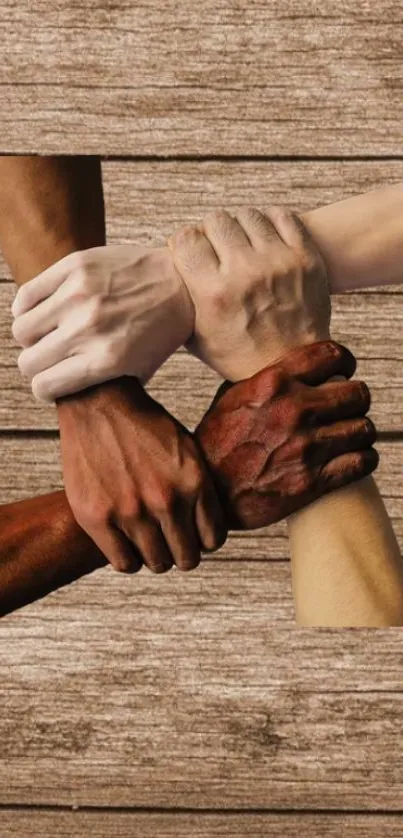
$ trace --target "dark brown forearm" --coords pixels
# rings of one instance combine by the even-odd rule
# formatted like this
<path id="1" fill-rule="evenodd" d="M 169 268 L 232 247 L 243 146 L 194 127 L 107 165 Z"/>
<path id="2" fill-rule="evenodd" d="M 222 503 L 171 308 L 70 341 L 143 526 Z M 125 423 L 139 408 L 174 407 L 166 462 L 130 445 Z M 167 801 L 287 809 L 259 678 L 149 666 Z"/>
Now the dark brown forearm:
<path id="1" fill-rule="evenodd" d="M 0 247 L 19 286 L 70 252 L 105 244 L 105 220 L 100 160 L 96 157 L 64 157 L 0 156 Z M 105 559 L 85 533 L 76 524 L 63 491 L 0 507 L 0 614 L 4 614 L 35 600 L 106 563 Z"/>
<path id="2" fill-rule="evenodd" d="M 84 531 L 76 524 L 64 492 L 60 491 L 54 493 L 6 505 L 0 507 L 0 616 L 30 603 L 92 571 L 105 565 L 107 561 Z"/>

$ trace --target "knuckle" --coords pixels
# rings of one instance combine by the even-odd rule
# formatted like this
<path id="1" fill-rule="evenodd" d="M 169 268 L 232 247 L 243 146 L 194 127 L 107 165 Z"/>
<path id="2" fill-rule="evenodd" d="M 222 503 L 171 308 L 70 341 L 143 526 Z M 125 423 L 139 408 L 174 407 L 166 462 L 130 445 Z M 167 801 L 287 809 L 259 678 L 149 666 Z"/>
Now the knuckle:
<path id="1" fill-rule="evenodd" d="M 176 246 L 180 246 L 190 244 L 194 240 L 196 233 L 196 229 L 194 225 L 184 225 L 172 234 L 170 239 Z"/>
<path id="2" fill-rule="evenodd" d="M 69 301 L 80 301 L 88 296 L 90 296 L 92 292 L 92 286 L 90 274 L 83 265 L 78 267 L 71 272 L 66 283 L 66 294 Z"/>
<path id="3" fill-rule="evenodd" d="M 30 370 L 30 366 L 29 359 L 30 357 L 26 349 L 20 353 L 17 361 L 18 367 L 22 375 L 29 376 Z"/>
<path id="4" fill-rule="evenodd" d="M 158 516 L 163 516 L 167 514 L 170 514 L 174 506 L 176 495 L 174 487 L 170 484 L 159 484 L 158 486 L 154 486 L 148 496 L 148 503 L 152 512 Z"/>
<path id="5" fill-rule="evenodd" d="M 17 318 L 13 321 L 11 329 L 13 337 L 16 342 L 22 346 L 26 345 L 28 340 L 27 331 L 24 322 L 24 316 Z"/>
<path id="6" fill-rule="evenodd" d="M 277 220 L 281 220 L 285 222 L 292 223 L 294 220 L 293 216 L 293 212 L 287 207 L 282 205 L 275 204 L 271 204 L 267 210 L 267 214 Z"/>
<path id="7" fill-rule="evenodd" d="M 143 515 L 143 506 L 142 501 L 139 495 L 131 489 L 130 489 L 123 493 L 123 499 L 120 505 L 119 515 L 119 519 L 126 523 L 133 523 L 133 521 L 139 521 Z"/>
<path id="8" fill-rule="evenodd" d="M 100 298 L 94 294 L 91 298 L 86 301 L 85 308 L 82 314 L 82 325 L 88 330 L 96 330 L 96 328 L 101 322 L 102 304 Z"/>
<path id="9" fill-rule="evenodd" d="M 47 381 L 46 376 L 37 375 L 32 378 L 31 385 L 32 393 L 37 400 L 47 402 L 53 401 L 53 390 L 50 382 Z"/>
<path id="10" fill-rule="evenodd" d="M 13 300 L 11 308 L 11 312 L 14 317 L 18 315 L 21 310 L 25 310 L 30 307 L 29 301 L 28 284 L 20 287 L 17 292 Z"/>
<path id="11" fill-rule="evenodd" d="M 204 481 L 204 474 L 200 465 L 195 458 L 191 458 L 186 464 L 181 477 L 182 490 L 186 493 L 193 494 L 198 493 L 202 488 Z"/>
<path id="12" fill-rule="evenodd" d="M 284 414 L 286 422 L 289 428 L 295 430 L 301 426 L 310 424 L 308 420 L 308 408 L 304 406 L 299 398 L 293 397 L 295 398 L 288 399 L 284 406 Z"/>
<path id="13" fill-rule="evenodd" d="M 275 395 L 278 395 L 283 393 L 288 384 L 288 380 L 286 375 L 283 369 L 279 366 L 273 369 L 270 378 L 269 385 L 271 393 Z"/>
<path id="14" fill-rule="evenodd" d="M 83 528 L 90 531 L 103 529 L 109 526 L 111 518 L 111 511 L 109 507 L 101 503 L 83 503 L 81 498 L 73 497 L 69 502 L 72 508 L 77 521 Z"/>

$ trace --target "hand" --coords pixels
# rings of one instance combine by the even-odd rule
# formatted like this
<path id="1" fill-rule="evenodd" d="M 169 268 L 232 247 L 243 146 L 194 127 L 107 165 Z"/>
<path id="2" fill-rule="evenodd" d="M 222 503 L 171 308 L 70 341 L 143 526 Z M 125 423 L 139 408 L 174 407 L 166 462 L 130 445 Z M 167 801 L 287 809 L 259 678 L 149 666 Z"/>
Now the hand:
<path id="1" fill-rule="evenodd" d="M 364 383 L 357 381 L 327 382 L 334 374 L 349 377 L 355 372 L 355 359 L 348 350 L 332 342 L 322 342 L 293 350 L 281 361 L 247 379 L 233 385 L 226 383 L 219 389 L 212 404 L 195 431 L 217 486 L 228 529 L 251 529 L 269 525 L 290 515 L 324 494 L 363 478 L 374 471 L 378 463 L 378 453 L 372 448 L 376 435 L 372 422 L 364 417 L 370 406 L 369 390 Z"/>
<path id="2" fill-rule="evenodd" d="M 174 263 L 186 284 L 195 307 L 195 331 L 187 346 L 190 351 L 230 381 L 246 378 L 279 358 L 293 346 L 328 339 L 331 307 L 324 262 L 298 216 L 283 208 L 272 207 L 264 214 L 253 208 L 241 209 L 234 218 L 225 211 L 211 213 L 205 217 L 202 227 L 183 227 L 168 240 Z"/>
<path id="3" fill-rule="evenodd" d="M 174 267 L 168 248 L 151 249 L 129 245 L 93 248 L 68 255 L 20 288 L 13 303 L 12 311 L 14 315 L 13 334 L 17 342 L 25 348 L 19 357 L 19 369 L 30 379 L 34 395 L 40 400 L 51 401 L 109 379 L 131 374 L 145 384 L 161 365 L 192 333 L 194 322 L 193 306 L 185 285 Z"/>
<path id="4" fill-rule="evenodd" d="M 136 572 L 143 562 L 154 572 L 159 573 L 172 567 L 174 562 L 180 570 L 190 570 L 200 563 L 200 549 L 215 550 L 225 541 L 226 531 L 216 493 L 196 441 L 188 431 L 144 391 L 135 378 L 123 378 L 58 402 L 61 447 L 66 494 L 77 522 L 92 539 L 116 570 L 127 572 Z"/>

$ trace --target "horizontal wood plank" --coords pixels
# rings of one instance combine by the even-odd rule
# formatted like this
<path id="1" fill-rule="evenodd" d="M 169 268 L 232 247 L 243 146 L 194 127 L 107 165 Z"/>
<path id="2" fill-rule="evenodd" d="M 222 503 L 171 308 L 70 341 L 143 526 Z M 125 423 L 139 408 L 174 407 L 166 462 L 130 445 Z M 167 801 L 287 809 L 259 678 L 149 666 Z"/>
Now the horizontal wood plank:
<path id="1" fill-rule="evenodd" d="M 148 246 L 163 245 L 172 231 L 184 223 L 196 223 L 206 212 L 224 207 L 229 210 L 250 204 L 264 208 L 273 203 L 286 205 L 303 212 L 381 187 L 401 183 L 403 176 L 403 164 L 397 161 L 322 161 L 318 160 L 290 162 L 254 161 L 202 161 L 186 162 L 114 161 L 106 160 L 102 165 L 109 243 L 135 242 Z M 0 278 L 9 278 L 10 273 L 0 256 Z"/>
<path id="2" fill-rule="evenodd" d="M 251 202 L 263 207 L 270 201 L 291 205 L 302 211 L 402 180 L 401 164 L 391 162 L 361 163 L 258 163 L 252 162 L 241 163 L 128 163 L 106 162 L 103 166 L 109 242 L 136 241 L 145 245 L 162 244 L 171 231 L 185 221 L 196 221 L 207 211 L 224 205 L 231 208 Z M 385 294 L 356 294 L 334 299 L 334 336 L 348 344 L 360 359 L 359 374 L 367 380 L 373 392 L 373 415 L 382 430 L 400 431 L 401 427 L 402 382 L 401 375 L 401 300 L 394 287 L 390 298 Z M 16 364 L 18 352 L 11 337 L 11 305 L 15 286 L 0 283 L 0 426 L 43 429 L 56 427 L 55 411 L 35 404 L 28 388 L 22 383 Z M 191 357 L 178 354 L 165 365 L 152 382 L 151 392 L 183 421 L 194 426 L 219 381 L 214 374 L 203 368 Z M 0 271 L 5 278 L 10 276 L 3 261 Z"/>
<path id="3" fill-rule="evenodd" d="M 228 4 L 223 0 L 204 0 L 203 4 L 169 2 L 154 0 L 139 4 L 107 3 L 91 0 L 90 4 L 59 4 L 57 9 L 43 0 L 35 5 L 8 0 L 1 7 L 2 42 L 0 104 L 2 115 L 1 150 L 19 152 L 133 154 L 400 154 L 403 111 L 401 67 L 402 17 L 391 0 L 380 0 L 375 9 L 364 0 L 327 2 L 315 9 L 307 0 L 270 3 L 252 0 Z"/>
<path id="4" fill-rule="evenodd" d="M 0 503 L 6 503 L 57 490 L 63 487 L 63 483 L 59 452 L 59 444 L 57 439 L 13 436 L 0 439 L 2 466 L 0 473 Z M 285 524 L 281 522 L 270 527 L 258 530 L 231 534 L 223 548 L 216 554 L 204 557 L 206 562 L 217 562 L 217 557 L 232 559 L 276 560 L 288 558 L 288 543 Z M 400 546 L 403 554 L 403 441 L 397 442 L 377 442 L 377 448 L 381 456 L 376 478 L 388 511 L 392 519 Z"/>
<path id="5" fill-rule="evenodd" d="M 284 838 L 299 838 L 301 831 L 306 838 L 378 838 L 381 834 L 390 838 L 402 838 L 402 816 L 387 815 L 311 814 L 300 813 L 296 814 L 259 814 L 243 812 L 214 814 L 194 813 L 161 813 L 108 811 L 100 812 L 77 811 L 67 812 L 62 810 L 48 811 L 33 810 L 19 812 L 4 808 L 1 812 L 4 834 L 11 838 L 41 838 L 52 835 L 58 838 L 81 838 L 85 835 L 94 838 L 108 838 L 112 835 L 118 838 L 133 838 L 138 835 L 144 838 L 212 838 L 243 838 L 250 833 L 255 838 Z"/>
<path id="6" fill-rule="evenodd" d="M 355 354 L 358 360 L 357 375 L 367 381 L 372 393 L 372 405 L 371 414 L 380 431 L 400 432 L 403 428 L 403 345 L 401 337 L 403 329 L 403 295 L 369 293 L 365 295 L 350 294 L 334 298 L 332 336 L 348 346 Z M 17 364 L 19 350 L 12 338 L 10 309 L 14 291 L 10 283 L 0 283 L 0 428 L 41 429 L 57 429 L 57 415 L 53 406 L 44 406 L 35 402 L 27 382 L 22 380 Z M 179 350 L 158 372 L 148 386 L 149 392 L 160 401 L 186 425 L 193 429 L 209 405 L 221 379 L 184 350 Z"/>
<path id="7" fill-rule="evenodd" d="M 106 569 L 0 620 L 0 803 L 82 806 L 176 807 L 222 809 L 403 809 L 401 635 L 400 630 L 294 630 L 288 563 L 224 563 L 211 561 L 185 577 L 177 571 L 160 578 L 142 570 L 136 578 L 124 579 Z"/>

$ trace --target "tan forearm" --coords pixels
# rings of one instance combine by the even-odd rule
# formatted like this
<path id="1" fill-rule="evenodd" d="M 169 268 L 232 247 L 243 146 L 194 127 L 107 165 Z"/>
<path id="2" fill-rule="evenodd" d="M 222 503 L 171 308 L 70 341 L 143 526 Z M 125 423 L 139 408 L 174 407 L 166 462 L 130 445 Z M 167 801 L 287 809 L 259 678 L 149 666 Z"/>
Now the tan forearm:
<path id="1" fill-rule="evenodd" d="M 19 285 L 24 283 L 59 259 L 73 251 L 105 244 L 105 223 L 100 161 L 98 157 L 47 157 L 25 156 L 0 156 L 0 246 L 11 269 L 14 280 Z"/>
<path id="2" fill-rule="evenodd" d="M 402 561 L 393 528 L 374 480 L 369 479 L 324 498 L 293 516 L 288 522 L 290 540 L 294 595 L 297 619 L 300 624 L 330 626 L 372 626 L 403 625 L 403 578 Z M 304 219 L 325 259 L 330 276 L 332 292 L 340 292 L 366 286 L 403 282 L 403 184 L 379 190 L 308 213 Z"/>
<path id="3" fill-rule="evenodd" d="M 294 598 L 297 622 L 305 626 L 374 627 L 403 625 L 403 571 L 400 553 L 391 523 L 374 480 L 368 479 L 324 497 L 288 519 L 291 553 Z"/>

